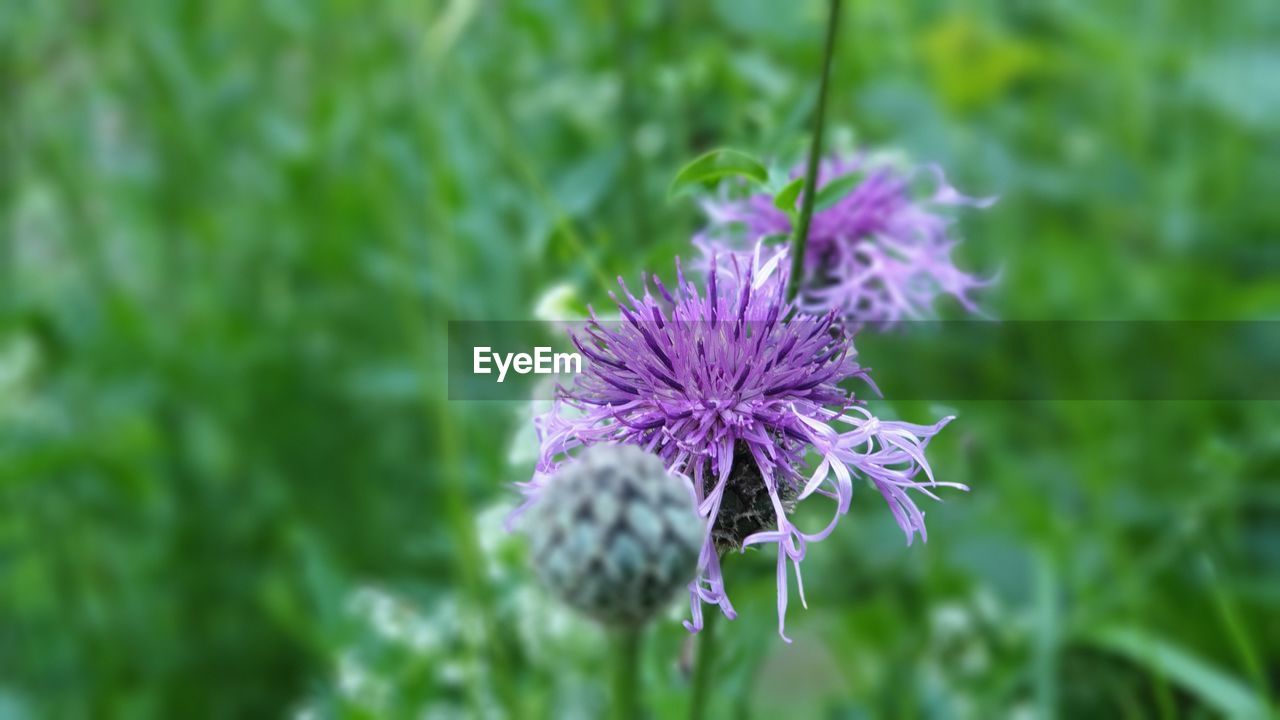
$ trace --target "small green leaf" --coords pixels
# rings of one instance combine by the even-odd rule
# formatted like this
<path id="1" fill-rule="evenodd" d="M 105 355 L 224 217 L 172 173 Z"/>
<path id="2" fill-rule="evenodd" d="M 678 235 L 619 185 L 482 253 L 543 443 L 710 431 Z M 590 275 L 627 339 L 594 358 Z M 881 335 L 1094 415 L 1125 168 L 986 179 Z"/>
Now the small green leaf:
<path id="1" fill-rule="evenodd" d="M 768 172 L 765 166 L 752 157 L 742 152 L 729 149 L 716 149 L 704 154 L 687 164 L 678 172 L 669 189 L 668 198 L 674 197 L 695 186 L 711 187 L 722 178 L 735 175 L 745 177 L 756 183 L 765 183 L 768 178 Z"/>
<path id="2" fill-rule="evenodd" d="M 803 187 L 804 182 L 803 178 L 796 178 L 783 187 L 774 197 L 773 202 L 774 206 L 780 210 L 790 213 L 795 211 L 796 207 L 796 202 Z"/>
<path id="3" fill-rule="evenodd" d="M 816 212 L 827 209 L 841 200 L 864 179 L 864 174 L 860 172 L 854 172 L 835 179 L 823 186 L 818 192 L 814 200 Z"/>
<path id="4" fill-rule="evenodd" d="M 768 180 L 762 185 L 762 190 L 770 195 L 775 195 L 793 180 L 787 170 L 776 165 L 771 165 L 768 169 Z"/>

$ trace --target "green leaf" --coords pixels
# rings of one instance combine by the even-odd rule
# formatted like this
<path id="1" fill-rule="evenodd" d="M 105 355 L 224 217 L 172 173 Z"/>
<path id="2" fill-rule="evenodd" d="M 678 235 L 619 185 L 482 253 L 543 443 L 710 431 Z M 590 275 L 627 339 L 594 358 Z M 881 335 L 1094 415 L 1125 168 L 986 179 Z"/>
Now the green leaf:
<path id="1" fill-rule="evenodd" d="M 1136 627 L 1114 626 L 1100 629 L 1088 634 L 1087 639 L 1097 646 L 1128 658 L 1187 690 L 1226 716 L 1236 718 L 1261 718 L 1267 715 L 1267 703 L 1239 679 L 1227 673 L 1176 645 Z"/>
<path id="2" fill-rule="evenodd" d="M 835 179 L 822 187 L 815 197 L 814 211 L 818 212 L 827 209 L 841 200 L 864 179 L 864 172 L 854 172 Z"/>
<path id="3" fill-rule="evenodd" d="M 796 207 L 796 202 L 803 187 L 804 182 L 803 178 L 796 178 L 787 184 L 774 196 L 773 203 L 775 207 L 782 211 L 790 213 L 795 211 Z"/>
<path id="4" fill-rule="evenodd" d="M 742 176 L 756 183 L 765 183 L 768 178 L 768 171 L 764 165 L 751 156 L 739 151 L 721 148 L 708 152 L 687 164 L 678 172 L 669 189 L 668 197 L 673 198 L 695 186 L 710 187 L 723 178 L 729 176 Z"/>

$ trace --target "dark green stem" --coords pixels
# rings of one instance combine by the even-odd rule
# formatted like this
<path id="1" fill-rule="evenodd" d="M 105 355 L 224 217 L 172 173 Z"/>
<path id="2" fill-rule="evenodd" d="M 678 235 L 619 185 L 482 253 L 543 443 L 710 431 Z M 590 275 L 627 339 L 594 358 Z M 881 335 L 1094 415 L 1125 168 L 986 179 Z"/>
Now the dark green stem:
<path id="1" fill-rule="evenodd" d="M 692 691 L 690 699 L 689 714 L 690 720 L 701 720 L 705 717 L 707 701 L 709 695 L 713 668 L 716 658 L 716 638 L 715 631 L 717 619 L 720 614 L 719 608 L 712 607 L 705 617 L 703 627 L 698 636 Z"/>
<path id="2" fill-rule="evenodd" d="M 640 112 L 637 100 L 637 80 L 634 61 L 636 46 L 630 19 L 630 4 L 621 0 L 613 0 L 612 11 L 614 18 L 614 38 L 621 83 L 621 95 L 619 105 L 619 129 L 623 137 L 626 183 L 631 221 L 628 230 L 631 242 L 638 244 L 650 241 L 646 203 L 646 184 L 644 163 L 636 147 L 637 124 Z"/>
<path id="3" fill-rule="evenodd" d="M 819 92 L 802 196 L 802 205 L 791 242 L 792 266 L 787 295 L 789 301 L 796 297 L 803 278 L 804 262 L 808 232 L 815 202 L 818 168 L 823 137 L 830 72 L 838 26 L 841 0 L 829 0 L 829 12 Z"/>
<path id="4" fill-rule="evenodd" d="M 640 655 L 643 627 L 638 625 L 619 628 L 615 632 L 613 695 L 615 720 L 637 720 L 641 717 L 639 699 L 641 682 Z"/>
<path id="5" fill-rule="evenodd" d="M 26 157 L 19 152 L 25 149 L 20 140 L 20 127 L 24 120 L 16 75 L 16 45 L 6 36 L 0 47 L 0 101 L 8 110 L 8 122 L 0 127 L 0 228 L 5 229 L 0 235 L 0 288 L 9 288 L 0 295 L 0 313 L 16 307 L 16 292 L 18 277 L 15 267 L 17 260 L 15 233 L 10 230 L 14 227 L 12 218 L 17 206 L 17 181 L 20 158 Z"/>

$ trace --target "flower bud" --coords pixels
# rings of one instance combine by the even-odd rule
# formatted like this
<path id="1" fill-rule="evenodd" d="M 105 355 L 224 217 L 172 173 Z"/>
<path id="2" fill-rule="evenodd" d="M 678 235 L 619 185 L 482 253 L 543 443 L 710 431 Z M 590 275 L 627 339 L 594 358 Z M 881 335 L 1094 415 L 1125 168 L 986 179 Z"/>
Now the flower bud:
<path id="1" fill-rule="evenodd" d="M 544 584 L 564 602 L 589 616 L 611 625 L 642 624 L 672 601 L 673 596 L 693 579 L 705 530 L 687 480 L 667 472 L 660 459 L 633 446 L 598 445 L 587 449 L 550 479 L 526 517 L 524 528 L 530 538 L 533 567 Z"/>

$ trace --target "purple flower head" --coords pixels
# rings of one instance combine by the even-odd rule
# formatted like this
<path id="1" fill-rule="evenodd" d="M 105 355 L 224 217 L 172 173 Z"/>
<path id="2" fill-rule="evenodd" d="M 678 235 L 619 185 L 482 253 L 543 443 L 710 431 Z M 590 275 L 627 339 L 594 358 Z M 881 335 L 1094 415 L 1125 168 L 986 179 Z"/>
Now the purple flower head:
<path id="1" fill-rule="evenodd" d="M 967 205 L 987 208 L 995 198 L 967 198 L 948 184 L 940 167 L 930 165 L 905 173 L 884 164 L 875 164 L 860 154 L 826 159 L 819 166 L 818 187 L 852 175 L 859 178 L 851 190 L 832 205 L 813 213 L 804 261 L 805 279 L 796 304 L 802 312 L 817 316 L 833 309 L 853 325 L 890 326 L 901 320 L 931 317 L 936 298 L 942 294 L 953 296 L 969 313 L 979 313 L 971 293 L 993 282 L 961 271 L 950 256 L 958 241 L 951 232 L 951 220 L 941 211 L 948 206 Z M 715 254 L 723 262 L 728 254 L 740 252 L 746 247 L 770 235 L 788 235 L 793 230 L 790 217 L 774 205 L 770 195 L 754 195 L 744 199 L 716 198 L 703 204 L 712 225 L 695 240 L 708 256 Z M 911 187 L 921 173 L 931 177 L 935 189 L 928 197 L 914 197 Z M 795 178 L 804 173 L 802 167 L 792 173 Z"/>
<path id="2" fill-rule="evenodd" d="M 691 592 L 691 632 L 702 628 L 702 602 L 718 605 L 728 618 L 736 615 L 724 588 L 719 554 L 757 544 L 776 544 L 779 626 L 781 635 L 788 597 L 788 562 L 793 566 L 801 601 L 804 597 L 799 566 L 810 544 L 826 538 L 850 506 L 855 477 L 869 482 L 884 498 L 910 544 L 916 533 L 927 539 L 922 513 L 908 493 L 915 490 L 935 498 L 929 488 L 956 483 L 936 483 L 924 454 L 926 444 L 951 418 L 927 426 L 878 419 L 839 384 L 850 379 L 870 380 L 856 362 L 849 336 L 833 311 L 816 318 L 797 314 L 785 300 L 785 251 L 758 265 L 729 258 L 727 270 L 711 270 L 704 291 L 684 277 L 677 260 L 677 285 L 669 290 L 659 279 L 645 280 L 641 298 L 632 294 L 621 280 L 623 299 L 613 296 L 622 316 L 618 322 L 603 323 L 592 309 L 590 322 L 571 336 L 586 362 L 571 388 L 560 387 L 552 409 L 536 420 L 542 451 L 533 479 L 519 485 L 532 505 L 550 476 L 582 448 L 603 443 L 633 444 L 660 457 L 668 469 L 691 480 L 700 516 L 708 521 Z M 834 499 L 836 512 L 827 527 L 815 533 L 804 532 L 789 521 L 789 510 L 815 493 Z M 820 458 L 815 469 L 805 464 L 808 451 Z"/>

